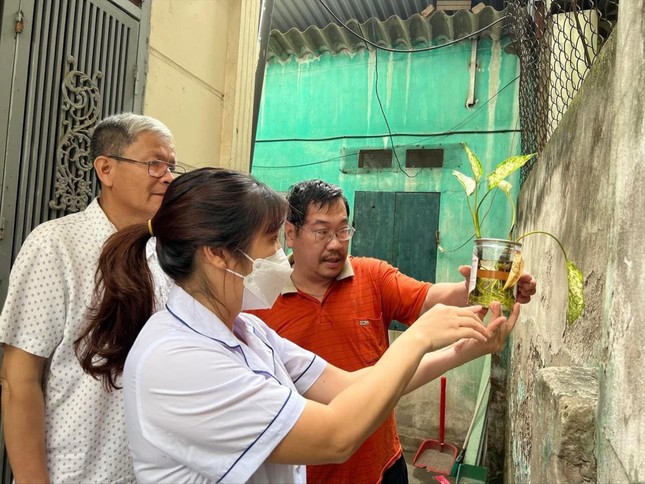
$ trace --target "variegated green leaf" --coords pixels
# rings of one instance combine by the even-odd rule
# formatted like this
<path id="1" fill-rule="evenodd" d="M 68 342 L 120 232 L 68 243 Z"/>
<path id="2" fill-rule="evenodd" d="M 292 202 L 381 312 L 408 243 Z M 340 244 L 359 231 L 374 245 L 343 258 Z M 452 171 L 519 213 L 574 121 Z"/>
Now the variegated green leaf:
<path id="1" fill-rule="evenodd" d="M 488 188 L 492 189 L 499 185 L 499 183 L 515 171 L 523 166 L 523 165 L 536 155 L 534 153 L 529 155 L 525 155 L 509 157 L 498 165 L 493 172 L 489 174 L 487 178 L 488 182 Z"/>
<path id="2" fill-rule="evenodd" d="M 476 185 L 476 181 L 471 178 L 456 170 L 453 170 L 452 173 L 459 181 L 463 187 L 465 191 L 467 196 L 469 196 L 475 191 Z"/>
<path id="3" fill-rule="evenodd" d="M 470 149 L 465 143 L 464 146 L 472 171 L 475 182 L 478 183 L 481 178 L 483 171 L 482 164 L 478 158 Z"/>
<path id="4" fill-rule="evenodd" d="M 568 290 L 567 324 L 571 325 L 576 321 L 583 311 L 585 307 L 583 289 L 583 276 L 581 271 L 576 267 L 574 263 L 569 260 L 566 261 L 567 268 Z"/>
<path id="5" fill-rule="evenodd" d="M 498 184 L 498 188 L 499 188 L 505 192 L 506 194 L 510 196 L 511 192 L 512 186 L 508 181 L 504 180 L 503 180 Z"/>

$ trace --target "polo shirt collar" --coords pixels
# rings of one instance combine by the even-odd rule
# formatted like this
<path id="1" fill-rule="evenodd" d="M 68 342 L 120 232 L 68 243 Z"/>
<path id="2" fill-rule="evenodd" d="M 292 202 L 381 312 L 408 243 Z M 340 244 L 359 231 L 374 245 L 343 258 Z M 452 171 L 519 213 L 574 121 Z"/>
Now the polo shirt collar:
<path id="1" fill-rule="evenodd" d="M 344 265 L 336 279 L 337 281 L 352 277 L 354 276 L 353 268 L 350 261 L 349 255 L 345 261 Z M 297 289 L 291 279 L 289 279 L 282 289 L 281 294 L 284 295 L 284 294 L 297 293 Z M 293 252 L 287 256 L 289 262 L 292 267 L 294 262 L 293 257 Z"/>

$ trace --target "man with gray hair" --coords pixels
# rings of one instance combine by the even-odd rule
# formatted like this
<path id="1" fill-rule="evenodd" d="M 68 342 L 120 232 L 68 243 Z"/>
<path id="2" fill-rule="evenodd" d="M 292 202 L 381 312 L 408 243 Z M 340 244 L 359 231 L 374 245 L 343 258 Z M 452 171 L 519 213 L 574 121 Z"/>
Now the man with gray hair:
<path id="1" fill-rule="evenodd" d="M 135 481 L 126 438 L 123 405 L 121 392 L 106 393 L 98 381 L 84 373 L 75 354 L 74 343 L 86 325 L 86 312 L 93 298 L 94 278 L 100 251 L 106 239 L 118 229 L 150 219 L 158 209 L 167 187 L 175 175 L 184 171 L 176 162 L 173 138 L 168 128 L 156 119 L 131 113 L 123 113 L 106 118 L 97 125 L 91 138 L 91 154 L 102 192 L 84 211 L 44 223 L 34 229 L 25 242 L 12 269 L 7 297 L 0 319 L 0 339 L 5 349 L 0 375 L 2 390 L 2 413 L 6 447 L 16 482 L 114 482 Z M 168 280 L 159 267 L 152 239 L 147 249 L 147 259 L 153 274 L 158 306 L 164 302 L 169 286 Z"/>

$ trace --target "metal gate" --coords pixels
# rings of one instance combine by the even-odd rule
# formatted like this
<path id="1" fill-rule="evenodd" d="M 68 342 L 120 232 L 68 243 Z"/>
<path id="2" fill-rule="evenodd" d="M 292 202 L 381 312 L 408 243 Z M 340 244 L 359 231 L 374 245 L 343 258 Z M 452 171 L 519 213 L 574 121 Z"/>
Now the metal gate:
<path id="1" fill-rule="evenodd" d="M 96 194 L 98 188 L 88 151 L 90 133 L 97 120 L 111 114 L 123 111 L 141 112 L 151 3 L 137 0 L 0 0 L 0 308 L 6 296 L 10 268 L 27 235 L 38 224 L 85 208 Z M 11 482 L 7 463 L 5 458 L 2 463 L 2 483 Z"/>
<path id="2" fill-rule="evenodd" d="M 87 152 L 90 132 L 97 120 L 107 115 L 126 110 L 141 111 L 144 68 L 149 17 L 149 3 L 146 11 L 125 0 L 4 0 L 0 38 L 0 185 L 1 194 L 0 221 L 0 303 L 4 302 L 9 269 L 28 233 L 38 224 L 84 208 L 97 192 L 97 184 Z"/>

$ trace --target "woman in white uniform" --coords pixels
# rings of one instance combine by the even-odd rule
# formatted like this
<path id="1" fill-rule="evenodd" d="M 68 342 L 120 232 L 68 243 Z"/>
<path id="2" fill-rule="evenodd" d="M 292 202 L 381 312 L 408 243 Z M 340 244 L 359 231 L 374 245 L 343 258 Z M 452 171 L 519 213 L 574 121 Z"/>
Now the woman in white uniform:
<path id="1" fill-rule="evenodd" d="M 401 395 L 463 363 L 488 352 L 499 350 L 519 315 L 519 304 L 507 320 L 496 304 L 488 330 L 477 317 L 481 307 L 459 308 L 440 305 L 430 310 L 396 340 L 375 366 L 351 373 L 336 368 L 315 355 L 282 338 L 255 317 L 241 311 L 271 307 L 292 271 L 277 238 L 287 210 L 284 198 L 249 175 L 224 169 L 204 168 L 179 177 L 170 184 L 157 215 L 146 224 L 135 225 L 113 234 L 103 249 L 97 274 L 97 296 L 89 328 L 77 342 L 77 352 L 86 371 L 103 381 L 109 390 L 123 387 L 128 438 L 139 482 L 305 482 L 304 464 L 344 462 L 391 411 Z M 154 235 L 161 268 L 176 282 L 164 310 L 152 315 L 154 293 L 145 255 L 146 241 Z"/>

